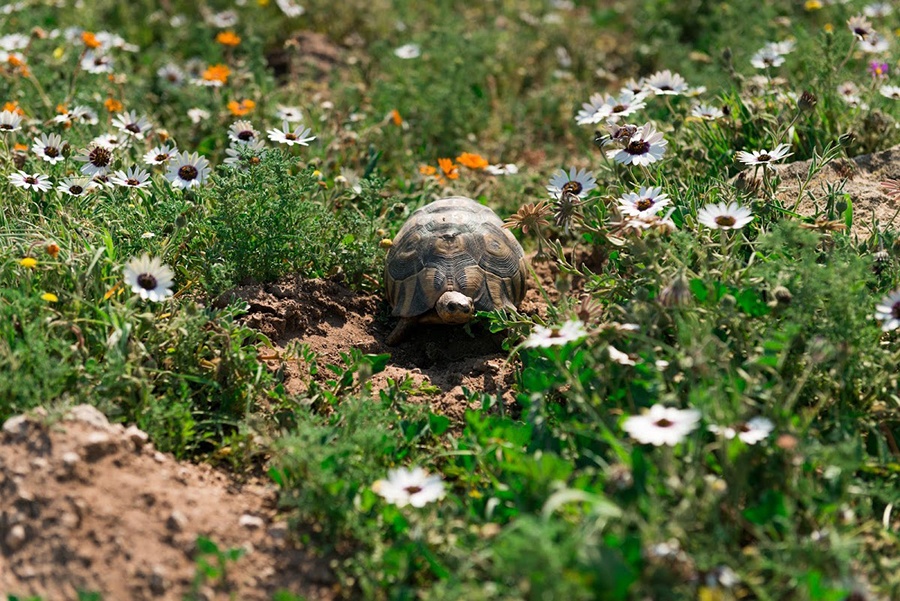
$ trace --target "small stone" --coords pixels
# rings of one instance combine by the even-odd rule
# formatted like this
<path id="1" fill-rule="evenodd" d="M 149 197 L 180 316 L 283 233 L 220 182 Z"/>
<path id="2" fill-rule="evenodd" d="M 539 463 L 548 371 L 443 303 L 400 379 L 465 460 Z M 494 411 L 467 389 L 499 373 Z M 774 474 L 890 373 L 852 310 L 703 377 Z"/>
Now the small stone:
<path id="1" fill-rule="evenodd" d="M 139 451 L 149 440 L 149 435 L 135 426 L 136 425 L 131 425 L 125 430 L 124 435 L 131 443 L 134 450 Z"/>
<path id="2" fill-rule="evenodd" d="M 2 431 L 14 441 L 19 441 L 23 439 L 27 436 L 30 421 L 28 417 L 24 415 L 19 415 L 8 418 L 4 423 Z"/>
<path id="3" fill-rule="evenodd" d="M 254 530 L 258 529 L 263 527 L 265 523 L 263 519 L 257 516 L 249 514 L 243 514 L 239 519 L 239 525 L 246 528 Z"/>
<path id="4" fill-rule="evenodd" d="M 87 462 L 95 462 L 110 454 L 114 453 L 117 449 L 117 445 L 116 441 L 112 440 L 108 434 L 104 432 L 92 432 L 86 436 L 83 447 L 85 458 Z"/>
<path id="5" fill-rule="evenodd" d="M 173 532 L 182 532 L 188 523 L 188 519 L 181 511 L 173 510 L 166 521 L 166 528 Z"/>
<path id="6" fill-rule="evenodd" d="M 60 524 L 64 527 L 70 529 L 74 529 L 81 525 L 81 520 L 79 516 L 72 512 L 64 512 L 59 519 Z"/>
<path id="7" fill-rule="evenodd" d="M 286 522 L 276 522 L 271 525 L 268 530 L 268 534 L 272 539 L 281 541 L 286 539 L 288 532 L 288 526 Z"/>
<path id="8" fill-rule="evenodd" d="M 101 430 L 108 430 L 110 427 L 110 423 L 104 414 L 91 405 L 82 404 L 74 407 L 66 414 L 66 419 L 73 421 L 79 421 L 90 425 Z"/>
<path id="9" fill-rule="evenodd" d="M 166 577 L 166 571 L 162 566 L 156 565 L 152 567 L 149 579 L 149 585 L 151 592 L 155 595 L 160 596 L 164 594 L 169 587 L 169 583 Z"/>
<path id="10" fill-rule="evenodd" d="M 10 551 L 15 551 L 22 547 L 26 541 L 27 535 L 24 525 L 20 524 L 15 524 L 9 529 L 5 538 L 5 544 Z"/>
<path id="11" fill-rule="evenodd" d="M 62 462 L 65 467 L 70 468 L 74 467 L 78 463 L 80 462 L 80 458 L 79 454 L 73 451 L 69 451 L 64 453 L 61 457 Z"/>
<path id="12" fill-rule="evenodd" d="M 161 452 L 157 451 L 156 451 L 153 456 L 154 460 L 159 463 L 164 463 L 166 460 L 166 455 Z"/>
<path id="13" fill-rule="evenodd" d="M 50 463 L 44 458 L 40 457 L 36 457 L 31 459 L 31 466 L 33 470 L 38 470 L 38 471 L 46 469 Z"/>

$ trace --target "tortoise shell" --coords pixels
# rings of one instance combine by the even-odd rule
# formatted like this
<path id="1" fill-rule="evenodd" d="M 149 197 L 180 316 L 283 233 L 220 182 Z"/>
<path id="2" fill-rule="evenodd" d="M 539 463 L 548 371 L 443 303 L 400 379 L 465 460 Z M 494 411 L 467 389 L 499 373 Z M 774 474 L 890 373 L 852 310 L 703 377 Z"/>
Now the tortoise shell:
<path id="1" fill-rule="evenodd" d="M 452 197 L 433 202 L 415 211 L 397 234 L 387 256 L 385 277 L 388 299 L 393 308 L 393 316 L 412 318 L 431 312 L 440 297 L 447 291 L 457 291 L 472 299 L 476 311 L 488 311 L 498 308 L 516 308 L 525 295 L 526 266 L 522 247 L 496 214 L 489 208 L 467 197 Z"/>

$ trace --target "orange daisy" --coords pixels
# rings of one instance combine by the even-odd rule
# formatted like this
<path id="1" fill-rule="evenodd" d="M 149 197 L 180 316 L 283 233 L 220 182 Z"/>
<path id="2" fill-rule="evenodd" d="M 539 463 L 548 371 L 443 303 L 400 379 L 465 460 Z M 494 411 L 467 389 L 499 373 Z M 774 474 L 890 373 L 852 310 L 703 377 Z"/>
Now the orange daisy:
<path id="1" fill-rule="evenodd" d="M 453 180 L 459 178 L 458 167 L 453 163 L 452 159 L 446 158 L 439 158 L 438 163 L 445 176 L 449 179 Z"/>
<path id="2" fill-rule="evenodd" d="M 203 80 L 210 81 L 217 81 L 223 84 L 226 83 L 231 71 L 225 64 L 218 64 L 216 65 L 212 65 L 205 70 L 201 76 Z"/>
<path id="3" fill-rule="evenodd" d="M 233 101 L 228 102 L 227 107 L 233 116 L 244 116 L 253 110 L 256 105 L 254 101 L 249 99 L 244 99 L 239 102 Z"/>
<path id="4" fill-rule="evenodd" d="M 489 162 L 480 155 L 473 153 L 464 152 L 456 158 L 457 162 L 466 167 L 472 169 L 483 169 L 489 165 Z"/>
<path id="5" fill-rule="evenodd" d="M 234 47 L 240 44 L 241 38 L 233 31 L 228 30 L 217 33 L 215 40 L 219 43 L 225 46 Z"/>

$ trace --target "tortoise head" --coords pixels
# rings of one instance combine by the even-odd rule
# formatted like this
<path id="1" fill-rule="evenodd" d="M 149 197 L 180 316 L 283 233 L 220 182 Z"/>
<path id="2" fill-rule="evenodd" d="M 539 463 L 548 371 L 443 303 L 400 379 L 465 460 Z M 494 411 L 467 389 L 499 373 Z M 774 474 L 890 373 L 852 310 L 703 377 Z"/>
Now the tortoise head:
<path id="1" fill-rule="evenodd" d="M 446 291 L 438 300 L 435 306 L 435 310 L 442 321 L 448 324 L 461 324 L 470 321 L 474 315 L 475 309 L 473 300 L 462 293 L 457 291 Z"/>

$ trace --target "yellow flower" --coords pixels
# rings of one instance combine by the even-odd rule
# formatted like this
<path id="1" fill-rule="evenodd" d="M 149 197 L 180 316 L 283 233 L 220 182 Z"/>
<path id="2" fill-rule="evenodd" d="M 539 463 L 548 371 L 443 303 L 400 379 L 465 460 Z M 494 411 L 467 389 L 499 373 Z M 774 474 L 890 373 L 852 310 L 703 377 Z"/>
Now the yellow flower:
<path id="1" fill-rule="evenodd" d="M 268 6 L 269 4 L 269 0 L 257 0 L 258 5 L 262 7 Z"/>
<path id="2" fill-rule="evenodd" d="M 217 42 L 223 45 L 233 47 L 239 45 L 242 39 L 234 32 L 229 30 L 230 31 L 225 31 L 219 32 L 215 38 Z"/>
<path id="3" fill-rule="evenodd" d="M 831 34 L 834 32 L 834 26 L 830 23 L 826 23 L 823 28 L 826 34 Z"/>
<path id="4" fill-rule="evenodd" d="M 804 5 L 804 8 L 808 11 L 818 10 L 824 7 L 820 0 L 807 0 Z"/>
<path id="5" fill-rule="evenodd" d="M 44 301 L 53 303 L 54 302 L 58 302 L 59 299 L 58 299 L 57 295 L 47 292 L 49 293 L 43 293 L 41 297 Z"/>
<path id="6" fill-rule="evenodd" d="M 31 257 L 25 257 L 20 260 L 19 263 L 21 266 L 29 269 L 33 269 L 37 264 L 37 260 Z"/>

